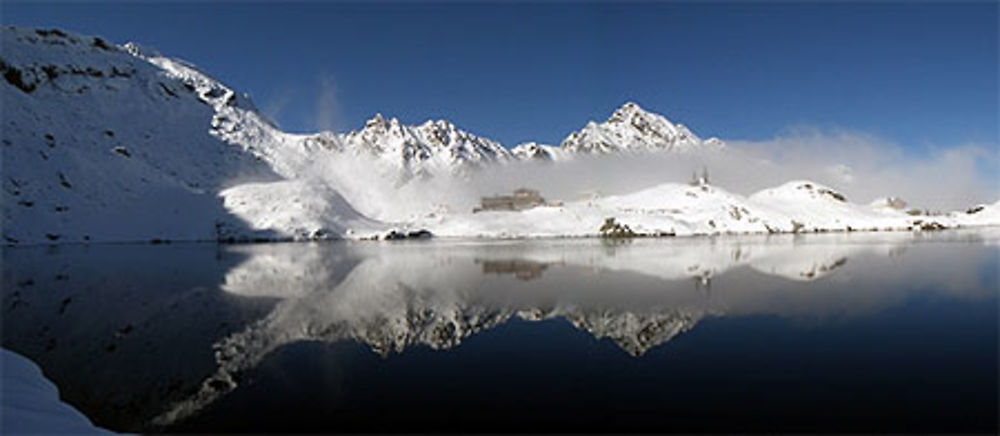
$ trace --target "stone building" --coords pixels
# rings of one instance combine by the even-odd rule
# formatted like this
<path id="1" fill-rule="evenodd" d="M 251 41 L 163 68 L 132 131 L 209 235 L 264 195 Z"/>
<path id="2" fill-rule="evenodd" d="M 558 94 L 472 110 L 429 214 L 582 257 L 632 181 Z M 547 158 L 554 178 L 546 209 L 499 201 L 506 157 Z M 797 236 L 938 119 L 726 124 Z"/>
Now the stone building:
<path id="1" fill-rule="evenodd" d="M 473 209 L 473 212 L 494 211 L 518 211 L 546 205 L 546 201 L 541 196 L 537 190 L 521 188 L 514 191 L 513 195 L 501 195 L 489 197 L 482 197 L 480 206 Z"/>

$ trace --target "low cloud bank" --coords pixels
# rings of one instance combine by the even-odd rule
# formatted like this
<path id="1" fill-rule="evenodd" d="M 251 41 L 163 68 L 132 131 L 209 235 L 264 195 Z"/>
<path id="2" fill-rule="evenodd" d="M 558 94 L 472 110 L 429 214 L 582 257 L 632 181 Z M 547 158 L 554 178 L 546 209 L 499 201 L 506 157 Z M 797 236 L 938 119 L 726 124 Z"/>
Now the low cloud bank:
<path id="1" fill-rule="evenodd" d="M 955 147 L 908 150 L 898 144 L 861 133 L 839 131 L 830 133 L 814 130 L 802 130 L 767 141 L 759 142 L 731 141 L 730 146 L 761 162 L 759 166 L 760 174 L 734 178 L 731 185 L 739 192 L 741 186 L 753 187 L 754 183 L 774 184 L 793 178 L 806 178 L 838 188 L 854 202 L 865 203 L 882 196 L 900 196 L 915 207 L 942 210 L 961 209 L 979 203 L 992 203 L 1000 199 L 1000 152 L 997 145 L 968 144 Z"/>
<path id="2" fill-rule="evenodd" d="M 691 180 L 693 173 L 707 170 L 712 183 L 730 191 L 746 195 L 796 179 L 806 179 L 828 185 L 842 192 L 851 202 L 863 204 L 884 196 L 902 196 L 912 207 L 935 210 L 956 210 L 980 203 L 991 203 L 1000 199 L 1000 156 L 997 149 L 973 144 L 959 147 L 933 149 L 918 153 L 869 135 L 847 132 L 800 131 L 765 142 L 730 141 L 725 149 L 715 152 L 631 154 L 576 157 L 572 160 L 515 162 L 505 165 L 489 165 L 459 174 L 438 173 L 431 177 L 401 177 L 397 162 L 346 153 L 341 158 L 318 161 L 307 175 L 338 190 L 361 213 L 380 220 L 399 221 L 436 212 L 467 212 L 477 204 L 481 196 L 508 193 L 519 187 L 537 188 L 548 199 L 570 201 L 597 195 L 613 195 L 633 192 L 667 182 L 684 183 Z"/>

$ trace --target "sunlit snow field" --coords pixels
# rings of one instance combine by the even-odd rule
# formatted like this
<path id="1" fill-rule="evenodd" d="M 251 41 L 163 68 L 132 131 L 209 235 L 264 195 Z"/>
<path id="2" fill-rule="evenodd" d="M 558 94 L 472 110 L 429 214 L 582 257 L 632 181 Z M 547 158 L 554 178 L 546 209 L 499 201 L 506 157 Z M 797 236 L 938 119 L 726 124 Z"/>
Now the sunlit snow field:
<path id="1" fill-rule="evenodd" d="M 1000 278 L 1000 231 L 988 229 L 938 232 L 848 233 L 605 240 L 593 239 L 479 241 L 339 242 L 244 245 L 189 244 L 68 246 L 3 248 L 2 346 L 32 359 L 59 388 L 62 398 L 88 416 L 95 425 L 117 431 L 441 431 L 540 430 L 761 431 L 997 432 L 998 404 L 998 297 Z"/>

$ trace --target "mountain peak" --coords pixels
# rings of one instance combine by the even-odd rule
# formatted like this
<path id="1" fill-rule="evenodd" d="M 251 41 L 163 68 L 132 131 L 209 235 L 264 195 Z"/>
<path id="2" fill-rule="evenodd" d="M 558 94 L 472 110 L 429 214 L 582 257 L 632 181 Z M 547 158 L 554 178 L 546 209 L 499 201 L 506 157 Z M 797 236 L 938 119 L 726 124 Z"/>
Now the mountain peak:
<path id="1" fill-rule="evenodd" d="M 372 155 L 382 157 L 384 162 L 390 162 L 402 171 L 401 180 L 407 180 L 414 176 L 425 176 L 441 172 L 461 173 L 469 168 L 487 162 L 504 161 L 510 158 L 510 152 L 497 142 L 473 134 L 460 129 L 451 122 L 443 119 L 430 119 L 418 125 L 405 125 L 396 118 L 386 119 L 381 113 L 377 113 L 374 117 L 366 122 L 363 129 L 342 134 L 341 138 L 347 149 L 364 150 Z"/>
<path id="2" fill-rule="evenodd" d="M 376 113 L 373 117 L 366 122 L 362 132 L 375 132 L 381 134 L 385 134 L 391 132 L 395 135 L 400 135 L 404 127 L 396 117 L 387 118 L 380 113 Z"/>
<path id="3" fill-rule="evenodd" d="M 389 123 L 381 113 L 376 113 L 372 118 L 366 121 L 364 129 L 378 128 L 385 129 Z"/>
<path id="4" fill-rule="evenodd" d="M 418 127 L 422 129 L 434 131 L 439 131 L 448 132 L 460 130 L 453 123 L 447 120 L 443 119 L 433 120 L 429 119 Z"/>
<path id="5" fill-rule="evenodd" d="M 627 101 L 622 106 L 615 110 L 607 122 L 624 121 L 636 115 L 652 115 L 633 101 Z"/>
<path id="6" fill-rule="evenodd" d="M 607 153 L 621 150 L 634 151 L 643 151 L 685 149 L 701 145 L 703 141 L 683 125 L 673 123 L 663 116 L 647 111 L 632 101 L 628 101 L 615 111 L 605 123 L 590 122 L 583 129 L 568 136 L 561 147 L 567 150 L 576 151 Z"/>

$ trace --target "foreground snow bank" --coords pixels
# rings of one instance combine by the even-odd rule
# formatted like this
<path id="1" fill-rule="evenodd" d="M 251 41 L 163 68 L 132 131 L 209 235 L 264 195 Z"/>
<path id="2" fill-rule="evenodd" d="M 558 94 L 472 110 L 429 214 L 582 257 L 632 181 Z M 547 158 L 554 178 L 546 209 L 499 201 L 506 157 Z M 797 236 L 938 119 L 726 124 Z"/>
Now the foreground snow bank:
<path id="1" fill-rule="evenodd" d="M 0 385 L 0 409 L 3 434 L 30 434 L 47 433 L 70 434 L 111 434 L 93 425 L 86 416 L 67 404 L 60 401 L 57 387 L 44 377 L 39 367 L 26 358 L 3 348 L 0 352 L 3 376 Z"/>

